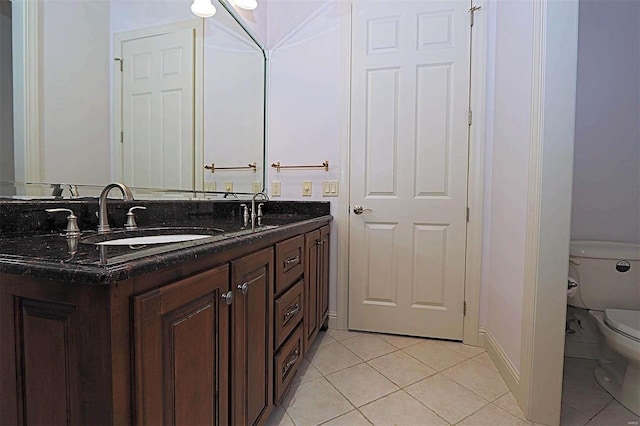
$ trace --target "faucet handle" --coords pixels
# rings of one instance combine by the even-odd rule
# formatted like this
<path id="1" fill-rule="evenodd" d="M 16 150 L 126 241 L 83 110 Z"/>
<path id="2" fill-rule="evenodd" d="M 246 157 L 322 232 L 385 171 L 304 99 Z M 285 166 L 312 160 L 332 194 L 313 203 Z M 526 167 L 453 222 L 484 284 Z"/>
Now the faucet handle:
<path id="1" fill-rule="evenodd" d="M 257 217 L 261 218 L 263 215 L 262 208 L 264 205 L 264 203 L 259 203 L 257 209 Z"/>
<path id="2" fill-rule="evenodd" d="M 137 229 L 137 224 L 135 220 L 135 216 L 134 211 L 138 209 L 142 210 L 146 210 L 146 207 L 142 206 L 134 206 L 129 209 L 127 215 L 126 213 L 127 219 L 127 223 L 126 221 L 125 228 L 127 230 L 133 230 Z"/>
<path id="3" fill-rule="evenodd" d="M 77 221 L 77 217 L 71 209 L 61 208 L 56 208 L 52 209 L 46 209 L 45 211 L 49 213 L 65 212 L 70 214 L 67 217 L 67 227 L 65 230 L 65 235 L 68 237 L 78 236 L 81 232 L 78 225 Z"/>

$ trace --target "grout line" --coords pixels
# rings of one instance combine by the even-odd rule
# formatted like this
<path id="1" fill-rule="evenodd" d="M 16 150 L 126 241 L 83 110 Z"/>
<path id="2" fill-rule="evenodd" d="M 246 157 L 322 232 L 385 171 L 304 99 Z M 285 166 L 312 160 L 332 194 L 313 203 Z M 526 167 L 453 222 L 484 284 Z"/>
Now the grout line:
<path id="1" fill-rule="evenodd" d="M 451 423 L 438 414 L 435 410 L 429 407 L 421 401 L 416 398 L 410 393 L 403 388 L 401 390 L 405 392 L 408 396 L 423 406 L 438 417 L 448 424 L 451 425 Z"/>

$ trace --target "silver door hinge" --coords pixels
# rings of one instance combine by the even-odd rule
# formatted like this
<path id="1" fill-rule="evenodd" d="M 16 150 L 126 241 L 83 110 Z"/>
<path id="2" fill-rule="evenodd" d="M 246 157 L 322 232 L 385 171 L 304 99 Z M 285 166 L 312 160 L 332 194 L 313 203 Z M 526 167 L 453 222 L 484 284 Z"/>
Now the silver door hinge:
<path id="1" fill-rule="evenodd" d="M 468 125 L 471 125 L 472 123 L 472 112 L 470 109 L 468 112 Z"/>
<path id="2" fill-rule="evenodd" d="M 120 132 L 120 142 L 123 143 L 124 143 L 124 136 L 123 132 Z"/>
<path id="3" fill-rule="evenodd" d="M 469 222 L 470 212 L 470 210 L 467 206 L 466 211 L 466 221 Z"/>
<path id="4" fill-rule="evenodd" d="M 467 305 L 465 300 L 463 303 L 463 316 L 466 316 L 466 313 Z"/>
<path id="5" fill-rule="evenodd" d="M 123 72 L 123 59 L 121 58 L 114 58 L 114 61 L 118 61 L 119 63 L 119 67 L 121 72 Z"/>
<path id="6" fill-rule="evenodd" d="M 479 6 L 473 6 L 469 9 L 470 15 L 470 25 L 473 26 L 474 24 L 474 16 L 475 12 L 481 9 L 483 7 Z"/>

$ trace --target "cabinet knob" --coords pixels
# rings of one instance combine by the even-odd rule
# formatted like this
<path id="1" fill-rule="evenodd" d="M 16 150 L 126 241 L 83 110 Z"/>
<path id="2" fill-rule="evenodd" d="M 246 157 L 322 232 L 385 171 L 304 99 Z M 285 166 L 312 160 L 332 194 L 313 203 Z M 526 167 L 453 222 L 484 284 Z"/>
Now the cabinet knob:
<path id="1" fill-rule="evenodd" d="M 222 299 L 227 303 L 225 304 L 230 305 L 232 302 L 233 298 L 233 294 L 230 290 L 229 292 L 222 294 Z"/>
<path id="2" fill-rule="evenodd" d="M 264 272 L 258 276 L 242 284 L 237 285 L 237 289 L 244 295 L 246 295 L 249 289 L 249 286 L 254 283 L 265 277 L 265 276 Z"/>

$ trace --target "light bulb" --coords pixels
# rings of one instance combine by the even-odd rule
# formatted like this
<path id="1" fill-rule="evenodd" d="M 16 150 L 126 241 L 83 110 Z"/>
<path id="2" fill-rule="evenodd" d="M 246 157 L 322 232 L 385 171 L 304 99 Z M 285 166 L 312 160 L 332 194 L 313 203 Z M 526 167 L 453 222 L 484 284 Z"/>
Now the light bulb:
<path id="1" fill-rule="evenodd" d="M 233 3 L 237 6 L 243 9 L 250 10 L 256 9 L 257 7 L 257 0 L 233 0 Z"/>
<path id="2" fill-rule="evenodd" d="M 211 2 L 211 0 L 195 0 L 191 6 L 191 11 L 197 16 L 205 18 L 213 16 L 216 12 L 215 8 Z"/>

